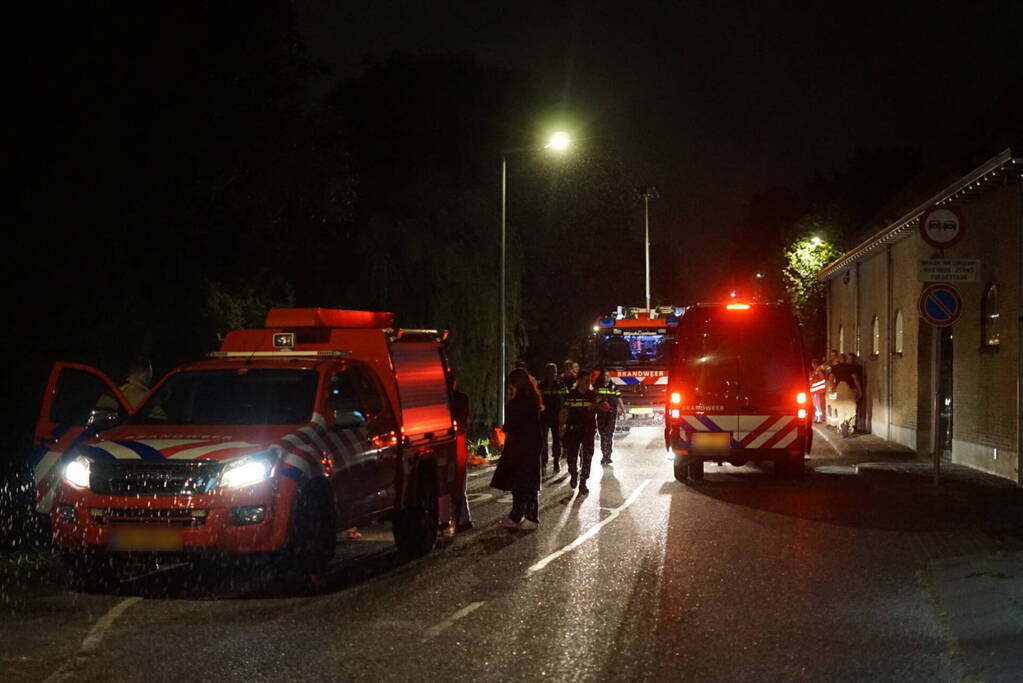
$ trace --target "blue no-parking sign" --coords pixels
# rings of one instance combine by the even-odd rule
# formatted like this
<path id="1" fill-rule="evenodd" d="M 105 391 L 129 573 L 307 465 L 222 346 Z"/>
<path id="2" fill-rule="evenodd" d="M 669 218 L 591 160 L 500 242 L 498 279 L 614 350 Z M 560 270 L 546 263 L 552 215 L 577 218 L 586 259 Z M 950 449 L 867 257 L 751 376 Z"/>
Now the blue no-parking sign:
<path id="1" fill-rule="evenodd" d="M 962 309 L 962 299 L 955 287 L 945 284 L 931 284 L 922 291 L 919 301 L 919 309 L 921 317 L 929 324 L 936 327 L 947 327 L 955 324 L 961 315 Z"/>

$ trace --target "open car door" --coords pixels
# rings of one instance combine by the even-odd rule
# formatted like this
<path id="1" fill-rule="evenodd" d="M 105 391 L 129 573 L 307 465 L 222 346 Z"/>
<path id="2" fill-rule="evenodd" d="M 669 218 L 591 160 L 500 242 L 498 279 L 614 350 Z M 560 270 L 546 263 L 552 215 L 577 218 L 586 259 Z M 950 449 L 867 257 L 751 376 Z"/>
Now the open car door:
<path id="1" fill-rule="evenodd" d="M 93 436 L 104 423 L 112 424 L 132 412 L 122 393 L 104 373 L 89 366 L 71 363 L 57 363 L 52 368 L 36 426 L 33 445 L 33 467 L 36 490 L 37 512 L 49 513 L 56 495 L 61 466 L 65 456 L 77 444 Z"/>

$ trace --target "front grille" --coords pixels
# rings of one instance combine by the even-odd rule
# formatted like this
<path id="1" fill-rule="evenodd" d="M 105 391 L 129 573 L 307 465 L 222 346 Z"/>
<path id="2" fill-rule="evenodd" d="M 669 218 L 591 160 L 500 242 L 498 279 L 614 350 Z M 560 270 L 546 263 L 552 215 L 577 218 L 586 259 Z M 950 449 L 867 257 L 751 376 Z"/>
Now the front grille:
<path id="1" fill-rule="evenodd" d="M 120 461 L 95 461 L 91 463 L 90 488 L 97 493 L 111 495 L 159 496 L 164 495 L 197 495 L 207 493 L 215 487 L 222 467 L 220 463 L 207 461 Z"/>
<path id="2" fill-rule="evenodd" d="M 200 527 L 204 525 L 208 515 L 208 511 L 203 509 L 136 508 L 90 508 L 92 520 L 99 524 L 107 524 L 111 522 L 128 522 L 139 523 L 144 522 L 167 523 L 178 523 L 187 527 Z"/>

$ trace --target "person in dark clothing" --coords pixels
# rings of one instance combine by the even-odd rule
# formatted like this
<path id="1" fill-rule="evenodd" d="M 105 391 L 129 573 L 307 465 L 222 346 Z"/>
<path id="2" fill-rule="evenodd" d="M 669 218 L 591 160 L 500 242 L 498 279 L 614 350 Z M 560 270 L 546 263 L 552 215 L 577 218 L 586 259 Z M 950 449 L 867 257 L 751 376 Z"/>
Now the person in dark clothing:
<path id="1" fill-rule="evenodd" d="M 847 362 L 851 367 L 858 385 L 856 417 L 855 430 L 864 433 L 868 432 L 866 404 L 866 393 L 864 367 L 860 358 L 854 353 L 851 352 L 847 354 Z"/>
<path id="2" fill-rule="evenodd" d="M 621 397 L 621 393 L 611 379 L 609 371 L 602 369 L 597 381 L 594 386 L 598 401 L 596 414 L 597 430 L 600 436 L 602 456 L 601 465 L 612 464 L 613 435 L 616 425 L 616 418 L 619 413 L 624 414 L 624 405 Z"/>
<path id="3" fill-rule="evenodd" d="M 830 372 L 831 395 L 829 399 L 832 403 L 840 432 L 844 437 L 850 435 L 855 427 L 857 402 L 862 394 L 858 376 L 853 367 L 847 361 L 846 355 L 842 353 L 837 364 L 832 365 Z"/>
<path id="4" fill-rule="evenodd" d="M 456 495 L 456 515 L 455 524 L 457 530 L 465 530 L 473 527 L 467 496 L 468 456 L 468 445 L 469 397 L 464 393 L 458 390 L 458 381 L 452 378 L 450 396 L 451 410 L 456 430 L 456 439 L 457 457 L 463 471 L 463 479 L 461 483 L 461 495 Z"/>
<path id="5" fill-rule="evenodd" d="M 570 390 L 574 387 L 577 376 L 578 376 L 580 367 L 578 363 L 570 359 L 566 359 L 562 364 L 562 372 L 560 378 L 566 389 Z"/>
<path id="6" fill-rule="evenodd" d="M 570 488 L 578 487 L 579 495 L 588 495 L 587 481 L 593 456 L 596 427 L 595 416 L 596 412 L 597 396 L 591 385 L 591 373 L 587 370 L 581 370 L 573 388 L 565 397 L 559 418 L 559 428 L 570 475 Z"/>
<path id="7" fill-rule="evenodd" d="M 512 491 L 513 505 L 509 515 L 497 523 L 508 528 L 534 529 L 539 525 L 538 506 L 538 496 L 541 480 L 541 429 L 540 415 L 543 405 L 539 391 L 527 372 L 522 369 L 515 369 L 508 376 L 506 382 L 513 395 L 505 406 L 505 423 L 503 427 L 506 437 L 505 445 L 490 486 L 505 491 Z"/>
<path id="8" fill-rule="evenodd" d="M 558 421 L 563 400 L 568 393 L 568 389 L 559 378 L 557 364 L 549 363 L 545 366 L 543 378 L 539 385 L 544 407 L 541 417 L 542 436 L 541 441 L 541 472 L 546 475 L 549 449 L 553 463 L 553 474 L 560 473 L 561 440 Z M 548 448 L 548 435 L 550 439 L 550 444 Z"/>

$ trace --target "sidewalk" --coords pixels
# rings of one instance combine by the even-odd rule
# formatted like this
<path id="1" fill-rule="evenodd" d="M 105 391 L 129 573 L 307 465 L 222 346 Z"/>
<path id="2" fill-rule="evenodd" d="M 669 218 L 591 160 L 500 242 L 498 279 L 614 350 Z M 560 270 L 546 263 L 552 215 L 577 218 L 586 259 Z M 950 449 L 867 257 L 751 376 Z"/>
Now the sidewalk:
<path id="1" fill-rule="evenodd" d="M 1018 680 L 1023 667 L 1023 490 L 1011 481 L 960 465 L 942 462 L 939 486 L 933 484 L 933 463 L 928 459 L 918 458 L 912 450 L 872 435 L 855 435 L 845 439 L 830 429 L 816 425 L 815 446 L 809 464 L 817 473 L 855 475 L 872 489 L 901 501 L 926 518 L 953 522 L 958 528 L 972 530 L 990 539 L 1000 551 L 930 559 L 919 572 L 921 585 L 946 633 L 946 652 L 966 662 L 972 679 L 988 682 Z"/>
<path id="2" fill-rule="evenodd" d="M 862 476 L 881 478 L 902 475 L 907 484 L 933 484 L 933 464 L 930 458 L 919 458 L 915 452 L 904 446 L 870 434 L 857 434 L 843 439 L 837 432 L 822 425 L 815 425 L 815 439 L 825 443 L 841 462 L 841 466 L 853 467 Z M 942 461 L 940 468 L 941 486 L 951 489 L 1010 489 L 1023 491 L 1013 481 L 958 464 Z M 820 452 L 819 446 L 814 453 Z M 823 460 L 832 460 L 826 456 Z"/>

